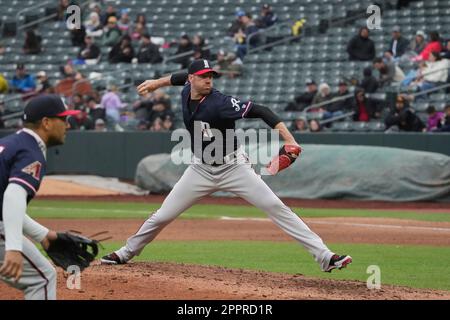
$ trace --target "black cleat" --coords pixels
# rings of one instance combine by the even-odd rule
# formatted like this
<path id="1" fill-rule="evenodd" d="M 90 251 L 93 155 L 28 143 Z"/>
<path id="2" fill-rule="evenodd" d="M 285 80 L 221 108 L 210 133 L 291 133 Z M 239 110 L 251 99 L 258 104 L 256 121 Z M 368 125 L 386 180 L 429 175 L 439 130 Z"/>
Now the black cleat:
<path id="1" fill-rule="evenodd" d="M 351 256 L 345 255 L 341 255 L 341 256 L 334 254 L 330 260 L 329 266 L 327 268 L 324 272 L 330 272 L 334 269 L 340 269 L 344 268 L 349 264 L 353 261 L 352 260 Z"/>
<path id="2" fill-rule="evenodd" d="M 113 265 L 124 264 L 127 262 L 122 262 L 118 255 L 114 252 L 113 252 L 105 256 L 103 256 L 100 260 L 101 264 L 108 265 Z"/>

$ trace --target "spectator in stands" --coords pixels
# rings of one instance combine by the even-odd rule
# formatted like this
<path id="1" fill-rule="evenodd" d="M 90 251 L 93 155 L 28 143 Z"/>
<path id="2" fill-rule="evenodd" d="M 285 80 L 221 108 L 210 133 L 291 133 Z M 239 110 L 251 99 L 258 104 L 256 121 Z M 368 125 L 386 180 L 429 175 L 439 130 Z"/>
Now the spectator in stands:
<path id="1" fill-rule="evenodd" d="M 294 101 L 289 103 L 285 110 L 286 111 L 301 111 L 312 104 L 312 102 L 318 91 L 317 90 L 317 85 L 315 81 L 310 79 L 306 81 L 306 90 L 307 91 L 302 94 L 295 97 Z"/>
<path id="2" fill-rule="evenodd" d="M 386 62 L 381 58 L 375 58 L 373 61 L 374 68 L 378 70 L 380 75 L 379 78 L 379 85 L 382 86 L 389 85 L 394 82 L 400 82 L 404 80 L 405 76 L 403 72 L 398 65 L 393 62 Z"/>
<path id="3" fill-rule="evenodd" d="M 113 85 L 108 85 L 108 92 L 104 94 L 102 98 L 101 103 L 102 108 L 104 108 L 106 112 L 107 122 L 111 121 L 115 123 L 119 122 L 120 118 L 120 110 L 125 107 L 118 94 L 118 90 L 117 86 Z"/>
<path id="4" fill-rule="evenodd" d="M 69 78 L 75 78 L 75 76 L 77 72 L 74 68 L 72 64 L 68 63 L 63 66 L 60 67 L 60 71 L 64 79 Z"/>
<path id="5" fill-rule="evenodd" d="M 112 63 L 131 63 L 134 56 L 134 50 L 132 45 L 130 36 L 128 35 L 124 35 L 121 39 L 111 50 L 109 54 L 109 62 Z"/>
<path id="6" fill-rule="evenodd" d="M 66 21 L 67 9 L 70 5 L 70 4 L 69 0 L 60 0 L 57 9 L 57 17 L 59 21 Z"/>
<path id="7" fill-rule="evenodd" d="M 444 116 L 439 123 L 438 122 L 437 129 L 433 132 L 450 132 L 450 105 L 447 105 L 444 110 Z"/>
<path id="8" fill-rule="evenodd" d="M 445 118 L 445 114 L 442 112 L 437 112 L 434 106 L 430 105 L 427 109 L 426 111 L 428 115 L 427 125 L 426 130 L 428 132 L 434 131 L 439 128 L 438 127 L 439 123 Z"/>
<path id="9" fill-rule="evenodd" d="M 216 65 L 214 69 L 221 74 L 225 74 L 231 79 L 238 77 L 242 74 L 243 65 L 242 60 L 237 57 L 235 53 L 227 53 L 223 50 L 219 50 L 217 54 L 217 60 Z"/>
<path id="10" fill-rule="evenodd" d="M 312 104 L 318 104 L 332 99 L 333 98 L 329 85 L 326 83 L 321 83 L 319 86 L 317 94 L 315 96 L 312 101 Z"/>
<path id="11" fill-rule="evenodd" d="M 28 30 L 27 32 L 26 30 L 25 41 L 23 47 L 23 52 L 26 54 L 39 54 L 42 50 L 41 45 L 42 39 L 38 34 L 37 36 L 33 30 Z"/>
<path id="12" fill-rule="evenodd" d="M 4 54 L 5 50 L 6 50 L 2 41 L 0 39 L 0 55 Z"/>
<path id="13" fill-rule="evenodd" d="M 144 25 L 141 23 L 137 23 L 131 28 L 130 32 L 130 36 L 132 39 L 133 40 L 141 40 L 143 35 L 149 33 L 146 33 L 146 29 Z"/>
<path id="14" fill-rule="evenodd" d="M 100 119 L 104 120 L 106 116 L 105 111 L 101 104 L 98 104 L 95 98 L 91 96 L 88 96 L 87 100 L 86 98 L 86 102 L 88 113 L 90 118 L 95 122 L 99 119 Z"/>
<path id="15" fill-rule="evenodd" d="M 9 90 L 8 82 L 0 72 L 0 93 L 7 93 Z"/>
<path id="16" fill-rule="evenodd" d="M 261 12 L 260 16 L 256 21 L 257 26 L 260 28 L 266 28 L 270 27 L 275 24 L 278 20 L 278 16 L 273 12 L 273 8 L 268 4 L 266 2 L 261 8 Z"/>
<path id="17" fill-rule="evenodd" d="M 394 58 L 398 58 L 405 54 L 407 50 L 409 45 L 409 41 L 401 35 L 401 31 L 399 26 L 395 26 L 392 30 L 392 38 L 390 42 L 388 50 L 391 50 Z"/>
<path id="18" fill-rule="evenodd" d="M 409 48 L 415 55 L 419 55 L 425 48 L 426 45 L 425 38 L 426 37 L 424 32 L 420 30 L 418 32 L 417 30 L 415 37 L 411 42 Z"/>
<path id="19" fill-rule="evenodd" d="M 85 25 L 81 25 L 79 29 L 77 28 L 72 29 L 70 32 L 72 46 L 77 47 L 81 47 L 84 45 L 84 41 L 86 34 L 86 30 L 84 26 Z"/>
<path id="20" fill-rule="evenodd" d="M 102 42 L 102 46 L 109 46 L 111 47 L 115 45 L 120 41 L 121 33 L 117 26 L 117 18 L 114 16 L 112 16 L 108 18 L 108 22 L 106 27 L 105 27 L 103 31 Z"/>
<path id="21" fill-rule="evenodd" d="M 149 63 L 153 64 L 162 62 L 164 60 L 163 59 L 160 53 L 159 48 L 157 45 L 153 44 L 151 40 L 151 36 L 148 34 L 144 34 L 141 39 L 141 44 L 138 51 L 137 55 L 138 63 Z"/>
<path id="22" fill-rule="evenodd" d="M 49 81 L 48 77 L 45 71 L 39 71 L 36 75 L 37 79 L 36 92 L 41 93 L 50 93 L 51 85 Z"/>
<path id="23" fill-rule="evenodd" d="M 189 65 L 191 60 L 191 56 L 186 53 L 193 51 L 193 45 L 188 35 L 187 34 L 183 34 L 180 39 L 178 43 L 178 47 L 176 52 L 175 55 L 177 55 L 186 54 L 188 55 L 183 56 L 175 59 L 172 61 L 175 63 L 181 64 L 182 68 L 182 69 L 186 69 Z"/>
<path id="24" fill-rule="evenodd" d="M 355 35 L 349 42 L 347 46 L 347 51 L 349 55 L 349 60 L 369 61 L 375 59 L 375 45 L 373 41 L 369 37 L 369 29 L 366 27 L 362 27 L 359 31 L 358 35 Z"/>
<path id="25" fill-rule="evenodd" d="M 205 47 L 207 47 L 205 39 L 202 36 L 198 34 L 194 36 L 192 40 L 194 53 L 194 59 L 203 59 L 210 60 L 211 56 L 210 50 Z"/>
<path id="26" fill-rule="evenodd" d="M 75 93 L 71 98 L 69 109 L 80 110 L 84 110 L 85 108 L 84 104 L 83 97 L 81 94 L 77 93 Z"/>
<path id="27" fill-rule="evenodd" d="M 77 115 L 68 117 L 67 122 L 68 122 L 70 126 L 70 130 L 90 130 L 94 129 L 94 124 L 92 120 L 84 110 L 80 110 L 82 111 Z"/>
<path id="28" fill-rule="evenodd" d="M 95 125 L 94 130 L 98 132 L 106 132 L 107 130 L 106 125 L 104 120 L 99 118 L 100 119 L 95 120 Z"/>
<path id="29" fill-rule="evenodd" d="M 446 46 L 444 51 L 442 52 L 441 53 L 441 57 L 444 59 L 450 59 L 450 39 L 446 41 Z"/>
<path id="30" fill-rule="evenodd" d="M 147 121 L 151 123 L 157 118 L 165 119 L 168 116 L 174 119 L 174 114 L 171 109 L 171 103 L 170 98 L 164 91 L 160 90 L 156 90 L 155 92 L 147 94 L 134 104 L 133 108 L 138 119 Z"/>
<path id="31" fill-rule="evenodd" d="M 308 131 L 308 129 L 307 120 L 304 118 L 299 118 L 295 120 L 292 125 L 291 131 L 298 132 L 303 132 Z"/>
<path id="32" fill-rule="evenodd" d="M 370 67 L 365 67 L 363 71 L 363 79 L 360 81 L 359 86 L 364 89 L 365 93 L 372 93 L 376 92 L 379 86 L 378 81 L 372 74 L 372 68 Z"/>
<path id="33" fill-rule="evenodd" d="M 325 108 L 328 112 L 332 113 L 332 117 L 338 116 L 340 111 L 342 115 L 345 110 L 347 110 L 351 108 L 352 101 L 353 99 L 353 95 L 349 92 L 347 84 L 344 80 L 340 80 L 338 84 L 338 89 L 337 93 L 333 95 L 333 98 L 338 99 L 342 98 L 343 100 L 339 100 L 329 105 L 325 106 Z M 344 98 L 342 97 L 348 96 L 350 97 Z"/>
<path id="34" fill-rule="evenodd" d="M 130 28 L 130 24 L 129 9 L 122 9 L 120 13 L 120 19 L 118 22 L 118 27 L 122 32 L 122 34 L 124 34 L 128 33 Z"/>
<path id="35" fill-rule="evenodd" d="M 91 12 L 89 16 L 89 20 L 85 21 L 84 26 L 86 30 L 86 34 L 89 36 L 94 37 L 101 37 L 103 34 L 103 26 L 100 20 L 100 15 L 96 12 Z"/>
<path id="36" fill-rule="evenodd" d="M 351 110 L 354 112 L 353 119 L 355 121 L 369 122 L 372 118 L 380 118 L 382 106 L 382 102 L 375 99 L 370 98 L 366 98 L 365 91 L 361 88 L 357 88 L 354 94 L 354 98 L 351 105 Z"/>
<path id="37" fill-rule="evenodd" d="M 10 90 L 13 92 L 25 93 L 29 93 L 34 91 L 36 87 L 36 82 L 33 76 L 27 73 L 24 64 L 18 64 L 16 68 L 16 73 L 12 80 L 9 83 Z"/>
<path id="38" fill-rule="evenodd" d="M 158 118 L 163 119 L 167 119 L 165 118 L 170 117 L 172 119 L 174 118 L 174 114 L 172 110 L 166 106 L 167 105 L 162 102 L 154 102 L 154 103 L 150 112 L 148 119 L 151 123 L 155 121 Z"/>
<path id="39" fill-rule="evenodd" d="M 100 16 L 102 25 L 105 26 L 110 22 L 109 18 L 112 17 L 116 18 L 116 23 L 118 18 L 117 15 L 116 10 L 113 5 L 109 5 L 107 8 L 105 13 L 104 13 Z"/>
<path id="40" fill-rule="evenodd" d="M 424 67 L 421 71 L 415 83 L 418 85 L 419 91 L 423 91 L 431 89 L 439 85 L 443 84 L 447 81 L 448 77 L 449 59 L 441 59 L 440 53 L 436 52 L 430 52 L 429 58 Z"/>
<path id="41" fill-rule="evenodd" d="M 413 61 L 419 61 L 428 60 L 431 52 L 436 52 L 440 53 L 442 50 L 442 46 L 440 37 L 438 32 L 437 31 L 433 31 L 429 33 L 429 41 L 425 47 L 422 51 L 417 57 L 413 58 Z"/>
<path id="42" fill-rule="evenodd" d="M 155 132 L 161 132 L 163 129 L 162 125 L 162 121 L 161 118 L 157 117 L 159 118 L 153 119 L 155 120 L 151 122 L 152 124 L 150 128 L 150 131 Z"/>
<path id="43" fill-rule="evenodd" d="M 240 32 L 239 31 L 239 30 L 243 30 L 245 26 L 244 25 L 242 19 L 242 17 L 246 15 L 245 11 L 241 10 L 237 10 L 235 14 L 235 19 L 232 23 L 227 32 L 227 35 L 230 37 L 234 37 L 236 33 Z"/>
<path id="44" fill-rule="evenodd" d="M 84 40 L 84 44 L 81 48 L 79 52 L 78 57 L 79 59 L 88 60 L 97 60 L 99 57 L 101 53 L 99 47 L 94 44 L 93 39 L 91 36 L 86 36 Z"/>
<path id="45" fill-rule="evenodd" d="M 250 14 L 246 13 L 241 19 L 244 25 L 244 28 L 239 30 L 234 36 L 237 51 L 236 52 L 237 55 L 242 61 L 247 52 L 247 40 L 250 36 L 249 44 L 252 49 L 262 44 L 263 40 L 260 34 L 257 34 L 259 29 L 256 25 L 252 18 Z"/>
<path id="46" fill-rule="evenodd" d="M 309 121 L 309 131 L 312 132 L 318 132 L 322 131 L 322 129 L 320 124 L 318 120 L 314 119 L 313 119 Z"/>
<path id="47" fill-rule="evenodd" d="M 162 120 L 162 131 L 172 131 L 173 129 L 173 117 L 171 116 L 167 116 L 163 119 Z"/>
<path id="48" fill-rule="evenodd" d="M 407 101 L 405 97 L 398 95 L 395 106 L 385 120 L 386 130 L 392 131 L 397 129 L 401 131 L 414 131 L 419 132 L 424 130 L 425 126 L 418 116 L 411 110 Z"/>

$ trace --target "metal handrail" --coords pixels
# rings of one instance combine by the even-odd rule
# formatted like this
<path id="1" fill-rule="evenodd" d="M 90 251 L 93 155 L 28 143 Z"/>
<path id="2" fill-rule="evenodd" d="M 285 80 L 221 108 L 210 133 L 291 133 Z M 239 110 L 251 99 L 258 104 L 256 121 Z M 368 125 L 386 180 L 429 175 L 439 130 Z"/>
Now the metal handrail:
<path id="1" fill-rule="evenodd" d="M 320 107 L 326 105 L 334 103 L 340 101 L 345 100 L 354 96 L 354 93 L 349 93 L 349 94 L 339 97 L 333 97 L 332 99 L 315 104 L 309 106 L 305 108 L 302 112 L 305 113 L 312 109 Z"/>
<path id="2" fill-rule="evenodd" d="M 20 15 L 21 15 L 25 12 L 33 10 L 44 6 L 50 3 L 48 0 L 34 6 L 28 7 L 21 10 L 16 13 L 15 20 L 18 24 Z"/>
<path id="3" fill-rule="evenodd" d="M 265 35 L 271 31 L 281 29 L 281 28 L 286 26 L 290 28 L 290 24 L 287 22 L 283 22 L 281 23 L 277 23 L 272 26 L 268 28 L 260 29 L 257 31 L 249 35 L 248 36 L 246 39 L 246 43 L 247 53 L 249 53 L 254 52 L 250 46 L 250 42 L 252 38 L 258 35 L 262 35 L 261 34 Z M 259 46 L 255 48 L 259 48 L 261 46 Z"/>
<path id="4" fill-rule="evenodd" d="M 426 90 L 417 92 L 409 95 L 414 97 L 426 94 L 433 92 L 438 91 L 442 89 L 450 87 L 450 83 L 447 83 L 442 85 Z"/>
<path id="5" fill-rule="evenodd" d="M 171 61 L 176 59 L 193 55 L 196 52 L 193 50 L 190 51 L 178 54 L 165 58 L 163 63 L 166 64 Z M 209 50 L 213 48 L 213 46 L 211 45 L 209 45 L 203 48 L 201 49 Z"/>
<path id="6" fill-rule="evenodd" d="M 325 124 L 337 121 L 343 119 L 347 118 L 354 115 L 356 113 L 353 111 L 342 115 L 331 118 L 321 121 L 319 121 L 319 124 Z"/>

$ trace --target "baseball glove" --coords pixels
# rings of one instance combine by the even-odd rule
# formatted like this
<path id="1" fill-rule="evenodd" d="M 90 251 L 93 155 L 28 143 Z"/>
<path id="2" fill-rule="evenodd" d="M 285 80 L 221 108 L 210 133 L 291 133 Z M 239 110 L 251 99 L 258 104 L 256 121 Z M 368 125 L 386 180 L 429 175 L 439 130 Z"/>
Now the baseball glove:
<path id="1" fill-rule="evenodd" d="M 88 267 L 98 254 L 98 240 L 93 240 L 83 236 L 68 232 L 58 232 L 56 240 L 51 241 L 49 246 L 46 250 L 47 254 L 56 266 L 63 268 L 66 272 L 69 266 L 77 265 L 82 272 L 86 267 Z"/>
<path id="2" fill-rule="evenodd" d="M 273 175 L 274 175 L 292 165 L 298 157 L 302 151 L 300 146 L 296 145 L 284 145 L 280 150 L 278 155 L 274 157 L 267 167 L 268 172 Z"/>

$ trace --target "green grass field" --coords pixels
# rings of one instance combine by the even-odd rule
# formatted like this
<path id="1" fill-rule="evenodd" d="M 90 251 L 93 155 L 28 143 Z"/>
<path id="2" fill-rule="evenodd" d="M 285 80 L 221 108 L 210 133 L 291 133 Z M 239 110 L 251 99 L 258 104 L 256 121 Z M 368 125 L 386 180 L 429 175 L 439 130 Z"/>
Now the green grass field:
<path id="1" fill-rule="evenodd" d="M 353 264 L 347 269 L 330 274 L 321 272 L 311 256 L 295 242 L 239 241 L 156 241 L 145 248 L 138 261 L 162 261 L 208 265 L 218 265 L 226 267 L 249 269 L 294 274 L 300 273 L 304 275 L 323 278 L 356 280 L 365 281 L 370 275 L 366 273 L 368 265 L 376 265 L 380 267 L 382 284 L 389 284 L 420 288 L 450 290 L 450 247 L 360 244 L 328 243 L 329 247 L 337 252 L 351 254 L 354 260 Z M 35 218 L 68 218 L 72 219 L 99 218 L 111 219 L 118 218 L 145 218 L 154 210 L 158 208 L 160 204 L 53 201 L 33 201 L 28 212 Z M 403 211 L 382 211 L 351 209 L 308 209 L 292 208 L 303 217 L 369 217 L 394 218 L 427 221 L 450 221 L 450 213 L 419 213 Z M 223 216 L 234 217 L 265 217 L 264 212 L 249 206 L 209 205 L 195 205 L 180 218 L 201 218 L 216 219 Z M 119 248 L 123 243 L 106 242 L 101 254 Z"/>
<path id="2" fill-rule="evenodd" d="M 45 200 L 34 201 L 29 208 L 30 213 L 33 217 L 40 218 L 81 218 L 85 219 L 92 218 L 147 218 L 151 212 L 159 208 L 160 204 L 136 203 L 104 202 L 51 201 Z M 295 208 L 291 208 L 302 217 L 308 218 L 309 217 L 369 217 L 405 219 L 427 221 L 435 221 L 450 222 L 450 211 L 447 213 L 440 213 L 426 212 L 420 213 L 404 211 L 385 211 L 354 209 L 327 209 Z M 255 218 L 266 217 L 265 213 L 258 209 L 252 206 L 208 205 L 201 204 L 194 206 L 182 214 L 180 218 L 200 218 L 217 219 L 223 216 L 234 217 L 242 217 Z"/>

